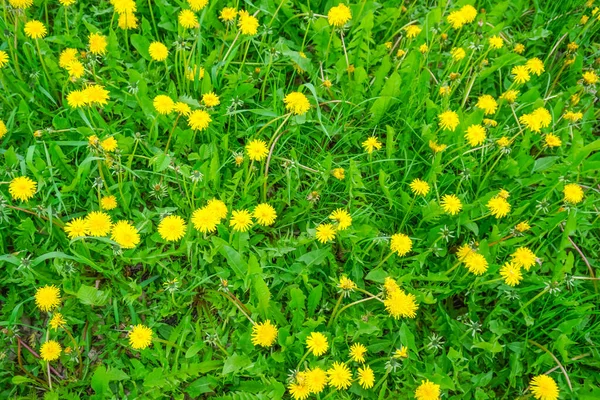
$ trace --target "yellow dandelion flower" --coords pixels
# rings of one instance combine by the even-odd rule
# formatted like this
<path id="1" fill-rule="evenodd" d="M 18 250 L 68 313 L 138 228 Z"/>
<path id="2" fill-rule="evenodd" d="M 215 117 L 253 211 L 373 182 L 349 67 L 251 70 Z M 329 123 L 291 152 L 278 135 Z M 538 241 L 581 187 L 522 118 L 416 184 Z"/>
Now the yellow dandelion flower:
<path id="1" fill-rule="evenodd" d="M 108 104 L 109 96 L 109 92 L 103 86 L 99 85 L 91 85 L 82 91 L 85 98 L 86 104 L 96 104 L 102 106 Z M 114 143 L 116 147 L 116 140 Z"/>
<path id="2" fill-rule="evenodd" d="M 153 105 L 156 110 L 160 114 L 167 115 L 173 111 L 175 103 L 169 96 L 163 95 L 157 95 L 153 100 Z"/>
<path id="3" fill-rule="evenodd" d="M 337 209 L 329 215 L 329 219 L 333 220 L 333 221 L 337 222 L 336 230 L 344 230 L 351 226 L 352 218 L 350 214 L 345 210 L 341 208 Z"/>
<path id="4" fill-rule="evenodd" d="M 235 8 L 231 7 L 225 7 L 220 11 L 219 18 L 220 19 L 225 22 L 229 22 L 233 21 L 236 17 L 237 15 L 237 11 Z"/>
<path id="5" fill-rule="evenodd" d="M 523 221 L 516 225 L 515 229 L 519 232 L 524 232 L 530 229 L 531 227 L 528 222 L 529 221 Z"/>
<path id="6" fill-rule="evenodd" d="M 590 70 L 592 71 L 587 71 L 582 74 L 582 77 L 585 83 L 589 85 L 595 85 L 599 80 L 598 74 L 597 76 L 595 72 L 596 71 Z"/>
<path id="7" fill-rule="evenodd" d="M 467 244 L 462 244 L 464 245 L 460 246 L 456 254 L 457 254 L 458 260 L 462 262 L 466 261 L 467 257 L 474 253 L 475 251 Z"/>
<path id="8" fill-rule="evenodd" d="M 462 204 L 459 198 L 454 194 L 451 194 L 442 196 L 441 201 L 441 206 L 444 211 L 445 212 L 451 215 L 455 215 L 459 213 L 462 209 Z"/>
<path id="9" fill-rule="evenodd" d="M 293 92 L 284 97 L 284 101 L 286 109 L 296 115 L 303 115 L 307 113 L 310 108 L 310 103 L 307 97 L 303 93 L 297 92 Z"/>
<path id="10" fill-rule="evenodd" d="M 539 375 L 531 379 L 530 385 L 530 389 L 535 399 L 540 400 L 557 400 L 559 397 L 559 388 L 554 379 L 547 375 Z"/>
<path id="11" fill-rule="evenodd" d="M 321 224 L 317 226 L 315 234 L 317 240 L 321 243 L 326 243 L 330 241 L 335 237 L 336 231 L 335 227 L 331 224 L 327 223 L 325 224 Z"/>
<path id="12" fill-rule="evenodd" d="M 114 137 L 110 137 L 100 142 L 100 147 L 101 145 L 102 149 L 108 152 L 113 152 L 118 148 L 118 144 L 115 138 Z"/>
<path id="13" fill-rule="evenodd" d="M 228 211 L 227 207 L 224 202 L 218 199 L 214 198 L 207 202 L 206 208 L 211 212 L 215 214 L 215 216 L 219 221 L 225 218 L 226 218 Z"/>
<path id="14" fill-rule="evenodd" d="M 151 58 L 155 61 L 162 61 L 166 60 L 169 54 L 168 48 L 162 43 L 157 41 L 150 43 L 148 51 Z"/>
<path id="15" fill-rule="evenodd" d="M 514 103 L 516 100 L 519 94 L 519 92 L 520 91 L 511 89 L 509 90 L 508 90 L 501 95 L 500 98 L 505 100 L 509 103 Z"/>
<path id="16" fill-rule="evenodd" d="M 137 10 L 135 1 L 133 0 L 110 0 L 110 2 L 113 6 L 114 7 L 114 11 L 118 13 L 119 14 L 132 13 L 136 11 Z"/>
<path id="17" fill-rule="evenodd" d="M 87 94 L 85 91 L 81 90 L 72 90 L 67 96 L 67 101 L 68 105 L 72 108 L 79 108 L 84 106 L 88 104 L 88 99 Z"/>
<path id="18" fill-rule="evenodd" d="M 519 284 L 523 278 L 521 271 L 521 267 L 511 262 L 507 262 L 501 267 L 499 272 L 505 283 L 510 286 L 515 286 Z"/>
<path id="19" fill-rule="evenodd" d="M 514 81 L 519 84 L 527 83 L 530 79 L 529 69 L 525 66 L 516 66 L 512 68 L 511 72 L 514 76 Z"/>
<path id="20" fill-rule="evenodd" d="M 490 212 L 494 216 L 498 219 L 504 217 L 509 213 L 511 209 L 511 205 L 502 197 L 497 196 L 490 199 L 486 205 Z"/>
<path id="21" fill-rule="evenodd" d="M 448 110 L 438 115 L 439 125 L 442 129 L 447 130 L 454 131 L 459 124 L 460 123 L 459 118 L 457 113 L 451 110 Z"/>
<path id="22" fill-rule="evenodd" d="M 74 238 L 86 236 L 88 229 L 86 220 L 80 218 L 76 218 L 66 223 L 64 229 L 70 239 L 74 239 Z"/>
<path id="23" fill-rule="evenodd" d="M 467 4 L 460 9 L 460 11 L 468 24 L 474 21 L 477 15 L 477 10 L 471 5 Z"/>
<path id="24" fill-rule="evenodd" d="M 427 380 L 421 382 L 420 386 L 416 389 L 415 394 L 415 400 L 440 400 L 440 386 Z"/>
<path id="25" fill-rule="evenodd" d="M 563 190 L 564 197 L 564 201 L 572 204 L 576 204 L 580 203 L 583 199 L 584 193 L 580 185 L 572 183 L 570 184 L 566 184 Z"/>
<path id="26" fill-rule="evenodd" d="M 33 4 L 33 0 L 9 0 L 10 5 L 14 8 L 19 9 L 24 9 L 28 8 Z"/>
<path id="27" fill-rule="evenodd" d="M 245 210 L 233 210 L 230 221 L 230 225 L 235 231 L 244 232 L 248 231 L 252 225 L 253 221 L 252 220 L 252 216 L 249 211 Z"/>
<path id="28" fill-rule="evenodd" d="M 499 36 L 495 35 L 495 36 L 490 37 L 488 41 L 491 48 L 494 49 L 499 49 L 503 47 L 504 46 L 504 42 L 502 38 Z"/>
<path id="29" fill-rule="evenodd" d="M 576 122 L 582 119 L 583 118 L 583 114 L 582 112 L 578 112 L 568 111 L 564 113 L 563 118 L 571 122 Z"/>
<path id="30" fill-rule="evenodd" d="M 480 109 L 484 110 L 486 116 L 487 115 L 493 114 L 497 111 L 498 105 L 495 99 L 490 95 L 485 95 L 479 96 L 476 106 Z"/>
<path id="31" fill-rule="evenodd" d="M 8 63 L 9 61 L 9 57 L 7 53 L 5 51 L 1 50 L 0 51 L 0 68 L 1 68 L 5 67 Z"/>
<path id="32" fill-rule="evenodd" d="M 37 20 L 31 20 L 26 23 L 24 27 L 24 32 L 29 38 L 34 39 L 44 38 L 47 34 L 47 30 L 43 23 Z"/>
<path id="33" fill-rule="evenodd" d="M 392 278 L 388 276 L 388 277 L 385 278 L 383 287 L 385 292 L 388 296 L 392 293 L 399 292 L 401 291 L 400 287 L 396 281 Z"/>
<path id="34" fill-rule="evenodd" d="M 181 102 L 175 102 L 173 109 L 174 111 L 180 115 L 187 116 L 191 113 L 191 109 L 189 105 L 185 103 Z"/>
<path id="35" fill-rule="evenodd" d="M 413 39 L 421 33 L 422 29 L 417 25 L 410 25 L 403 29 L 405 29 L 406 35 L 409 39 Z"/>
<path id="36" fill-rule="evenodd" d="M 523 44 L 519 43 L 518 43 L 514 45 L 513 51 L 517 54 L 523 54 L 525 50 L 525 46 Z"/>
<path id="37" fill-rule="evenodd" d="M 375 150 L 379 150 L 382 148 L 382 144 L 377 137 L 373 136 L 372 136 L 365 140 L 362 144 L 362 146 L 368 154 L 370 154 Z"/>
<path id="38" fill-rule="evenodd" d="M 338 362 L 334 362 L 331 368 L 327 370 L 328 380 L 329 385 L 338 389 L 346 389 L 351 386 L 352 378 L 352 374 L 351 372 L 345 363 Z"/>
<path id="39" fill-rule="evenodd" d="M 5 136 L 5 135 L 8 131 L 8 130 L 4 122 L 5 121 L 0 120 L 0 139 Z"/>
<path id="40" fill-rule="evenodd" d="M 206 7 L 207 3 L 208 5 L 208 0 L 187 0 L 187 2 L 190 7 L 190 9 L 196 12 L 201 10 Z"/>
<path id="41" fill-rule="evenodd" d="M 439 88 L 439 92 L 440 96 L 444 96 L 444 97 L 450 94 L 451 90 L 452 89 L 448 86 L 442 86 Z"/>
<path id="42" fill-rule="evenodd" d="M 111 230 L 112 226 L 112 222 L 110 216 L 103 212 L 97 211 L 93 211 L 88 214 L 85 219 L 86 226 L 87 230 L 86 233 L 91 236 L 96 237 L 102 237 L 108 235 Z"/>
<path id="43" fill-rule="evenodd" d="M 467 128 L 466 134 L 464 136 L 468 143 L 473 147 L 483 144 L 486 138 L 486 131 L 484 127 L 480 125 L 472 125 Z"/>
<path id="44" fill-rule="evenodd" d="M 107 41 L 107 37 L 101 34 L 97 33 L 91 33 L 88 38 L 89 42 L 89 48 L 91 53 L 95 55 L 102 55 L 106 54 L 108 42 Z"/>
<path id="45" fill-rule="evenodd" d="M 104 210 L 111 210 L 116 208 L 117 206 L 117 201 L 115 196 L 113 195 L 108 195 L 110 196 L 105 196 L 101 198 L 100 203 L 100 208 Z"/>
<path id="46" fill-rule="evenodd" d="M 403 318 L 415 318 L 418 307 L 415 296 L 409 293 L 408 294 L 401 290 L 399 290 L 390 293 L 384 301 L 385 308 L 391 316 L 396 319 Z"/>
<path id="47" fill-rule="evenodd" d="M 195 130 L 199 130 L 201 131 L 207 129 L 209 125 L 212 120 L 209 114 L 204 110 L 194 110 L 188 117 L 188 123 L 191 128 Z"/>
<path id="48" fill-rule="evenodd" d="M 295 377 L 294 381 L 288 385 L 288 389 L 292 398 L 295 400 L 303 400 L 307 399 L 310 395 L 311 391 L 307 381 L 305 372 L 298 372 Z"/>
<path id="49" fill-rule="evenodd" d="M 127 221 L 121 220 L 114 224 L 111 231 L 111 239 L 121 246 L 123 248 L 127 249 L 131 249 L 135 247 L 140 241 L 140 236 L 138 231 L 132 224 Z"/>
<path id="50" fill-rule="evenodd" d="M 44 361 L 48 362 L 57 360 L 60 356 L 62 349 L 61 345 L 57 341 L 49 340 L 42 344 L 40 351 L 40 356 Z"/>
<path id="51" fill-rule="evenodd" d="M 551 133 L 549 133 L 545 135 L 544 140 L 545 145 L 550 148 L 559 147 L 563 144 L 562 143 L 561 139 L 557 136 Z"/>
<path id="52" fill-rule="evenodd" d="M 183 27 L 187 29 L 198 28 L 199 24 L 197 17 L 194 13 L 193 11 L 185 9 L 185 10 L 180 11 L 178 18 L 179 24 Z"/>
<path id="53" fill-rule="evenodd" d="M 266 158 L 268 154 L 268 150 L 266 142 L 262 140 L 258 139 L 254 139 L 247 144 L 245 148 L 248 155 L 251 160 L 256 161 L 261 161 Z"/>
<path id="54" fill-rule="evenodd" d="M 271 205 L 266 203 L 261 203 L 263 204 L 258 204 L 255 208 L 253 212 L 253 216 L 256 220 L 258 224 L 264 226 L 268 226 L 272 225 L 275 221 L 277 216 L 275 209 Z"/>
<path id="55" fill-rule="evenodd" d="M 261 323 L 257 323 L 253 325 L 252 334 L 252 342 L 255 346 L 270 347 L 273 345 L 277 338 L 278 330 L 275 325 L 271 324 L 270 320 L 266 320 L 265 322 Z"/>
<path id="56" fill-rule="evenodd" d="M 355 283 L 350 279 L 346 277 L 341 277 L 337 286 L 337 287 L 343 291 L 351 291 L 355 289 L 357 287 Z"/>
<path id="57" fill-rule="evenodd" d="M 80 61 L 76 60 L 74 60 L 66 66 L 66 69 L 71 79 L 74 80 L 81 78 L 85 73 L 85 69 L 83 65 Z"/>
<path id="58" fill-rule="evenodd" d="M 511 142 L 509 138 L 505 136 L 502 137 L 496 141 L 496 144 L 502 148 L 506 148 L 510 146 Z"/>
<path id="59" fill-rule="evenodd" d="M 486 118 L 484 118 L 483 121 L 484 124 L 489 127 L 496 127 L 498 124 L 498 122 L 492 119 Z"/>
<path id="60" fill-rule="evenodd" d="M 76 61 L 77 61 L 78 51 L 75 49 L 71 48 L 67 48 L 60 53 L 59 60 L 59 66 L 62 68 L 67 68 L 68 65 Z"/>
<path id="61" fill-rule="evenodd" d="M 476 252 L 472 252 L 465 258 L 464 262 L 467 269 L 472 273 L 476 275 L 481 275 L 488 270 L 488 263 L 484 256 Z"/>
<path id="62" fill-rule="evenodd" d="M 359 343 L 354 343 L 350 348 L 350 357 L 353 361 L 363 363 L 365 360 L 364 354 L 365 355 L 367 351 L 367 349 L 363 344 Z"/>
<path id="63" fill-rule="evenodd" d="M 213 107 L 218 105 L 220 104 L 220 100 L 218 96 L 214 93 L 211 92 L 203 94 L 202 98 L 202 102 L 205 106 L 209 107 Z"/>
<path id="64" fill-rule="evenodd" d="M 338 6 L 331 7 L 328 12 L 327 17 L 329 25 L 336 27 L 340 27 L 344 26 L 347 22 L 351 20 L 352 17 L 350 9 L 343 3 L 339 3 Z"/>
<path id="65" fill-rule="evenodd" d="M 162 219 L 158 226 L 158 232 L 163 240 L 170 241 L 176 241 L 182 238 L 185 234 L 187 229 L 187 225 L 182 217 L 174 215 L 170 215 Z"/>
<path id="66" fill-rule="evenodd" d="M 529 72 L 538 76 L 539 76 L 545 71 L 543 62 L 540 58 L 535 57 L 528 60 L 525 65 Z"/>
<path id="67" fill-rule="evenodd" d="M 340 180 L 344 180 L 345 178 L 345 170 L 342 168 L 336 168 L 332 170 L 331 173 L 336 179 Z"/>
<path id="68" fill-rule="evenodd" d="M 446 20 L 451 25 L 453 29 L 458 29 L 462 28 L 467 21 L 466 20 L 463 14 L 459 11 L 452 11 L 448 16 Z"/>
<path id="69" fill-rule="evenodd" d="M 399 359 L 408 358 L 408 348 L 404 346 L 399 347 L 401 348 L 396 349 L 393 355 L 393 358 Z"/>
<path id="70" fill-rule="evenodd" d="M 451 52 L 451 56 L 454 61 L 459 61 L 465 58 L 466 54 L 465 50 L 464 49 L 459 47 L 460 48 L 452 48 L 450 54 Z"/>
<path id="71" fill-rule="evenodd" d="M 9 192 L 11 196 L 14 200 L 26 201 L 32 198 L 35 194 L 37 186 L 37 182 L 34 181 L 28 177 L 23 176 L 13 178 L 9 185 Z"/>
<path id="72" fill-rule="evenodd" d="M 426 196 L 430 189 L 430 187 L 428 183 L 418 178 L 413 180 L 410 184 L 411 191 L 416 195 L 419 196 Z"/>
<path id="73" fill-rule="evenodd" d="M 375 379 L 373 370 L 368 366 L 364 366 L 360 368 L 359 367 L 357 372 L 358 376 L 358 381 L 361 386 L 365 389 L 369 389 L 373 387 L 374 385 L 374 381 Z"/>
<path id="74" fill-rule="evenodd" d="M 313 332 L 307 337 L 306 342 L 307 348 L 312 354 L 316 356 L 320 356 L 326 353 L 329 347 L 328 341 L 326 336 L 319 332 Z"/>
<path id="75" fill-rule="evenodd" d="M 60 303 L 60 289 L 53 285 L 47 285 L 36 290 L 35 296 L 35 303 L 38 308 L 42 311 L 47 312 L 53 309 L 58 307 Z"/>
<path id="76" fill-rule="evenodd" d="M 153 334 L 152 330 L 148 327 L 140 324 L 134 326 L 131 330 L 128 335 L 129 343 L 132 348 L 136 350 L 142 350 L 150 346 L 152 341 Z"/>
<path id="77" fill-rule="evenodd" d="M 520 247 L 511 255 L 512 263 L 518 267 L 522 267 L 527 271 L 529 271 L 531 267 L 535 265 L 537 257 L 529 248 L 525 247 Z"/>
<path id="78" fill-rule="evenodd" d="M 192 223 L 196 229 L 202 233 L 207 233 L 214 232 L 219 224 L 220 220 L 213 210 L 208 207 L 204 207 L 194 211 L 192 215 Z"/>
<path id="79" fill-rule="evenodd" d="M 242 34 L 246 35 L 250 35 L 252 36 L 257 34 L 257 29 L 259 25 L 258 19 L 250 14 L 244 10 L 238 12 L 239 17 L 238 22 L 238 26 Z"/>
<path id="80" fill-rule="evenodd" d="M 309 387 L 310 393 L 316 394 L 321 393 L 324 389 L 327 383 L 327 373 L 322 368 L 316 367 L 307 371 L 306 372 L 305 377 L 306 383 Z"/>
<path id="81" fill-rule="evenodd" d="M 55 313 L 54 313 L 50 321 L 49 320 L 49 325 L 52 329 L 57 330 L 62 327 L 66 324 L 66 320 L 64 318 L 61 313 L 57 312 Z"/>
<path id="82" fill-rule="evenodd" d="M 429 142 L 429 146 L 431 150 L 435 153 L 437 153 L 443 151 L 447 148 L 447 145 L 445 144 L 439 144 L 435 141 L 430 140 Z"/>
<path id="83" fill-rule="evenodd" d="M 126 13 L 122 13 L 119 15 L 118 24 L 119 28 L 123 29 L 124 30 L 135 29 L 138 27 L 138 23 L 137 16 L 132 12 L 124 12 Z"/>
<path id="84" fill-rule="evenodd" d="M 407 235 L 400 233 L 392 235 L 391 239 L 390 246 L 391 251 L 396 253 L 399 256 L 403 256 L 410 252 L 412 248 L 412 241 Z"/>
<path id="85" fill-rule="evenodd" d="M 205 72 L 204 68 L 200 67 L 199 67 L 195 65 L 193 68 L 189 67 L 186 73 L 186 78 L 191 81 L 194 81 L 205 78 L 204 77 Z"/>

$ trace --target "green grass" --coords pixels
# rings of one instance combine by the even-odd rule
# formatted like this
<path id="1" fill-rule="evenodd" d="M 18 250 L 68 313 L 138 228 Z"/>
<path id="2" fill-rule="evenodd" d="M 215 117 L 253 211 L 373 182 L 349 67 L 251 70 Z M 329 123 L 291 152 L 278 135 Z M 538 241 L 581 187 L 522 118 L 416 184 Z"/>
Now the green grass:
<path id="1" fill-rule="evenodd" d="M 532 377 L 546 373 L 558 383 L 561 399 L 600 399 L 600 320 L 598 316 L 599 192 L 598 85 L 583 83 L 583 72 L 600 70 L 599 16 L 584 1 L 480 1 L 476 20 L 454 31 L 446 18 L 470 2 L 405 1 L 359 1 L 348 4 L 353 18 L 341 29 L 332 29 L 324 16 L 337 2 L 264 1 L 259 3 L 212 1 L 196 13 L 201 27 L 185 30 L 177 22 L 178 11 L 190 8 L 185 1 L 137 1 L 138 29 L 120 30 L 110 2 L 79 0 L 67 9 L 56 2 L 35 0 L 26 10 L 16 10 L 5 0 L 0 14 L 1 46 L 9 61 L 0 70 L 0 118 L 8 129 L 0 139 L 0 398 L 178 398 L 263 399 L 291 398 L 288 388 L 297 372 L 345 361 L 354 375 L 362 364 L 349 360 L 349 346 L 360 342 L 368 348 L 365 364 L 374 369 L 375 388 L 364 389 L 356 379 L 346 391 L 327 387 L 310 399 L 412 398 L 423 379 L 439 384 L 443 399 L 535 399 L 529 387 Z M 99 209 L 99 196 L 116 195 L 118 208 L 107 212 L 113 220 L 130 220 L 142 238 L 134 249 L 123 249 L 108 236 L 69 239 L 64 224 Z M 230 212 L 268 202 L 278 214 L 272 227 L 253 225 L 249 232 L 234 232 L 226 218 L 213 233 L 202 234 L 193 227 L 191 214 L 212 198 L 222 199 Z M 185 117 L 157 114 L 152 101 L 159 93 L 202 110 L 201 95 L 213 91 L 221 104 L 208 110 L 212 120 L 206 131 L 192 131 Z M 415 318 L 394 319 L 379 300 L 366 300 L 365 290 L 383 299 L 384 278 L 391 277 L 419 303 Z M 518 247 L 530 248 L 539 260 L 514 288 L 503 283 L 499 271 Z M 353 224 L 328 243 L 318 243 L 314 230 L 338 207 L 350 212 Z M 66 95 L 90 83 L 104 86 L 111 96 L 106 106 L 69 107 Z M 218 20 L 220 9 L 229 6 L 258 13 L 258 34 L 237 36 L 238 26 Z M 180 215 L 189 223 L 184 238 L 167 243 L 156 230 L 163 216 Z M 455 253 L 461 245 L 472 244 L 489 264 L 481 277 L 468 272 Z M 266 348 L 253 345 L 251 320 L 272 322 L 279 330 L 275 344 Z M 61 291 L 60 307 L 49 313 L 36 308 L 34 294 L 44 285 L 56 285 Z M 511 70 L 535 56 L 543 61 L 545 71 L 522 85 L 514 84 Z M 58 62 L 61 51 L 76 48 L 86 73 L 73 82 Z M 21 175 L 38 182 L 35 195 L 25 202 L 12 198 L 8 183 Z M 538 133 L 526 128 L 518 118 L 542 106 L 551 113 L 552 122 Z M 261 139 L 270 147 L 276 138 L 265 179 L 266 160 L 252 162 L 243 151 L 250 140 Z M 137 323 L 152 328 L 154 341 L 144 350 L 132 350 L 127 335 Z M 284 97 L 295 90 L 304 93 L 312 105 L 307 114 L 287 116 Z M 464 138 L 467 127 L 493 117 L 484 144 L 472 148 Z M 40 346 L 50 338 L 71 349 L 49 365 L 39 358 Z M 485 205 L 503 189 L 509 192 L 510 214 L 497 220 Z M 329 349 L 323 356 L 306 355 L 306 338 L 313 331 L 328 337 Z M 390 237 L 398 232 L 408 235 L 414 244 L 407 255 L 391 254 Z M 35 18 L 45 23 L 49 35 L 36 41 L 24 35 L 24 23 Z M 106 55 L 90 54 L 87 37 L 92 31 L 107 35 Z M 460 123 L 454 131 L 440 129 L 437 115 L 448 110 L 457 111 Z M 165 62 L 151 61 L 147 46 L 155 40 L 166 44 L 170 54 Z M 455 216 L 445 213 L 440 204 L 446 194 L 457 194 L 464 208 Z M 117 139 L 118 150 L 110 154 L 88 144 L 89 136 Z M 564 202 L 563 187 L 574 182 L 584 190 L 583 200 L 575 205 Z M 500 107 L 491 116 L 476 107 L 478 96 L 492 94 Z M 428 195 L 415 197 L 408 185 L 418 177 L 431 185 Z M 360 289 L 343 296 L 337 286 L 345 275 Z M 383 147 L 368 155 L 360 144 L 373 135 Z M 57 310 L 66 318 L 65 328 L 50 329 L 49 320 Z M 204 67 L 203 79 L 186 80 L 186 66 Z M 499 98 L 509 87 L 521 91 L 514 105 Z M 404 26 L 417 23 L 423 30 L 415 39 L 406 38 Z M 543 143 L 549 132 L 561 138 L 562 145 L 552 149 Z M 503 49 L 491 50 L 487 40 L 497 34 L 505 40 Z M 466 59 L 453 62 L 450 49 L 464 47 Z M 408 347 L 408 359 L 393 359 L 395 349 Z M 508 152 L 495 142 L 503 136 L 513 139 Z M 583 113 L 579 121 L 565 121 L 566 111 Z M 520 235 L 514 226 L 527 220 L 532 228 Z M 449 146 L 434 154 L 429 141 Z M 342 181 L 331 175 L 336 167 L 346 171 Z M 517 42 L 526 46 L 522 56 L 512 51 Z M 450 96 L 440 96 L 441 86 L 451 87 Z"/>

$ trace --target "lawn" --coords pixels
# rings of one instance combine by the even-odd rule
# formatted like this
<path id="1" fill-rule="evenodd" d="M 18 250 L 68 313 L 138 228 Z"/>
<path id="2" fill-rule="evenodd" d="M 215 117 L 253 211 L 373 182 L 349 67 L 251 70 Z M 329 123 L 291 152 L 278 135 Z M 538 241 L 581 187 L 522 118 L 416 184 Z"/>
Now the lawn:
<path id="1" fill-rule="evenodd" d="M 600 124 L 600 5 L 591 0 L 401 1 L 194 0 L 2 0 L 0 59 L 0 398 L 90 399 L 418 399 L 594 400 L 600 398 L 600 277 Z"/>

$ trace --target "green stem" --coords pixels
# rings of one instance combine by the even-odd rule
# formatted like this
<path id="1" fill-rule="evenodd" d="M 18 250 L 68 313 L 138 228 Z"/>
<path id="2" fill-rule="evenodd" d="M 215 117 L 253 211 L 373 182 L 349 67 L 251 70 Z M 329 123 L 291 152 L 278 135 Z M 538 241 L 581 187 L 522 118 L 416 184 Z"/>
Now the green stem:
<path id="1" fill-rule="evenodd" d="M 390 252 L 375 268 L 376 269 L 377 269 L 383 265 L 394 253 L 392 252 Z"/>
<path id="2" fill-rule="evenodd" d="M 310 350 L 307 350 L 297 365 L 296 370 L 299 370 L 300 367 L 302 363 L 303 363 L 310 353 Z"/>
<path id="3" fill-rule="evenodd" d="M 335 306 L 333 310 L 330 318 L 327 325 L 327 329 L 329 327 L 335 318 L 336 313 L 341 303 L 343 296 L 344 298 L 344 293 L 342 292 L 339 296 Z"/>
<path id="4" fill-rule="evenodd" d="M 535 296 L 521 307 L 517 312 L 512 314 L 510 318 L 507 321 L 507 323 L 511 321 L 515 317 L 524 311 L 524 309 L 546 293 L 550 289 L 546 288 L 544 290 Z"/>

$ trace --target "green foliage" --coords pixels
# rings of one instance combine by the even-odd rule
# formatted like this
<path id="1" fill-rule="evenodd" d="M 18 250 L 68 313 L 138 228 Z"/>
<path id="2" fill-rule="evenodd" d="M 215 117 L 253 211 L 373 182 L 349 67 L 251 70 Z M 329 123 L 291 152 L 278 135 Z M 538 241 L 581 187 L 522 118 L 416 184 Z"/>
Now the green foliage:
<path id="1" fill-rule="evenodd" d="M 0 270 L 0 397 L 58 399 L 151 398 L 290 399 L 290 384 L 301 382 L 299 372 L 345 361 L 354 375 L 348 390 L 325 389 L 309 398 L 411 399 L 424 379 L 439 385 L 443 399 L 531 399 L 530 378 L 546 373 L 558 383 L 561 399 L 600 399 L 598 290 L 600 141 L 598 137 L 598 83 L 584 82 L 583 73 L 599 70 L 598 11 L 582 1 L 357 2 L 348 4 L 352 17 L 342 28 L 332 28 L 325 16 L 338 2 L 271 1 L 234 3 L 212 0 L 197 13 L 199 27 L 184 30 L 177 18 L 188 2 L 136 1 L 137 28 L 121 30 L 115 6 L 126 2 L 78 0 L 67 8 L 62 3 L 37 0 L 24 9 L 18 9 L 19 0 L 8 0 L 0 14 L 0 87 Z M 70 237 L 64 225 L 99 209 L 102 197 L 115 195 L 117 208 L 105 211 L 112 220 L 131 221 L 141 239 L 131 249 L 125 248 L 114 235 Z M 152 100 L 162 94 L 195 110 L 206 110 L 212 120 L 205 130 L 193 130 L 186 115 L 159 114 Z M 271 226 L 254 223 L 247 232 L 237 232 L 230 223 L 233 209 L 253 211 L 262 202 L 273 206 L 278 217 Z M 499 273 L 519 247 L 531 248 L 537 259 L 517 286 L 509 286 Z M 382 302 L 389 299 L 389 277 L 419 304 L 414 317 L 393 318 Z M 194 227 L 192 214 L 215 198 L 224 202 L 229 213 L 212 231 L 204 234 Z M 238 34 L 241 15 L 229 23 L 218 17 L 225 6 L 245 9 L 260 22 L 256 35 Z M 106 88 L 108 103 L 73 107 L 69 94 L 93 84 Z M 334 222 L 329 215 L 338 208 L 348 211 L 353 222 L 330 240 L 319 241 L 318 227 Z M 484 257 L 488 265 L 482 276 L 471 273 L 456 255 L 465 244 Z M 36 304 L 36 290 L 54 284 L 61 292 L 60 307 L 44 313 Z M 512 70 L 537 56 L 546 70 L 523 84 L 516 84 Z M 182 216 L 188 228 L 172 243 L 158 228 L 167 215 Z M 255 345 L 252 326 L 270 321 L 279 330 L 271 347 Z M 31 198 L 21 202 L 8 190 L 15 178 L 24 176 L 38 184 Z M 453 30 L 447 15 L 470 3 L 478 10 L 475 21 Z M 154 333 L 150 347 L 133 350 L 129 334 L 133 325 L 146 325 Z M 510 212 L 504 218 L 493 218 L 486 204 L 503 190 L 509 193 Z M 541 107 L 551 114 L 551 122 L 540 130 L 529 129 L 520 117 Z M 315 331 L 328 337 L 328 352 L 318 357 L 307 353 L 306 338 Z M 302 92 L 311 104 L 308 112 L 293 115 L 283 101 L 291 92 Z M 59 58 L 70 47 L 85 69 L 81 77 L 71 77 Z M 40 346 L 51 338 L 63 346 L 59 359 L 48 363 L 40 358 Z M 469 125 L 486 125 L 486 140 L 471 147 L 464 136 Z M 35 40 L 25 34 L 24 25 L 35 18 L 47 26 L 48 36 Z M 401 256 L 390 248 L 397 232 L 411 237 L 412 250 Z M 264 141 L 269 156 L 252 161 L 246 147 L 254 138 Z M 107 36 L 106 54 L 92 54 L 88 36 L 95 32 Z M 585 193 L 581 202 L 566 202 L 563 190 L 568 183 L 576 183 Z M 456 129 L 441 129 L 438 115 L 452 109 L 460 118 Z M 158 40 L 170 49 L 166 61 L 154 61 L 148 46 Z M 484 93 L 496 98 L 499 109 L 487 115 L 476 104 Z M 444 210 L 443 197 L 456 193 L 463 209 L 454 216 Z M 374 370 L 374 388 L 358 383 L 358 368 L 366 365 Z M 351 361 L 350 345 L 362 342 L 367 348 L 365 363 Z M 416 196 L 409 185 L 418 177 L 431 188 L 425 196 Z M 202 97 L 213 91 L 221 103 L 209 108 Z M 488 39 L 498 34 L 505 47 L 491 50 Z M 509 89 L 520 90 L 515 103 L 500 98 Z M 54 330 L 50 321 L 59 311 L 67 322 Z M 362 144 L 373 137 L 379 148 L 368 154 Z M 466 58 L 453 61 L 451 49 L 463 47 Z M 101 146 L 108 137 L 117 140 L 115 152 Z M 406 37 L 409 24 L 423 29 L 413 38 Z M 561 146 L 548 146 L 549 133 L 559 137 Z M 341 279 L 350 278 L 357 287 L 344 290 Z M 515 227 L 526 220 L 532 227 L 522 232 Z M 569 121 L 566 112 L 580 112 L 582 117 Z M 523 55 L 513 49 L 518 42 L 526 46 Z M 497 144 L 503 136 L 510 140 L 508 147 Z M 407 357 L 393 356 L 404 347 Z"/>

